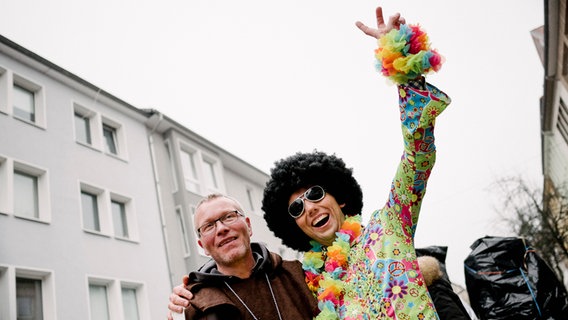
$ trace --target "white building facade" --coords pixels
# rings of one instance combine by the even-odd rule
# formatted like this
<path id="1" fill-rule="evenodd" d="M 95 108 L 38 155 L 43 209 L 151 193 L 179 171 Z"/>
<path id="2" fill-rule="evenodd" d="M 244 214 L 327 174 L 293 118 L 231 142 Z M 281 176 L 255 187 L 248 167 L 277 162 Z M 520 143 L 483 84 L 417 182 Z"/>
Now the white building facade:
<path id="1" fill-rule="evenodd" d="M 193 221 L 195 206 L 202 197 L 213 192 L 231 195 L 241 203 L 253 226 L 253 241 L 260 241 L 286 258 L 298 258 L 298 253 L 283 246 L 267 228 L 260 209 L 262 194 L 268 175 L 157 111 L 138 109 L 0 35 L 0 320 L 25 319 L 159 319 L 165 317 L 171 287 L 180 283 L 182 276 L 202 265 L 208 258 L 198 246 Z"/>

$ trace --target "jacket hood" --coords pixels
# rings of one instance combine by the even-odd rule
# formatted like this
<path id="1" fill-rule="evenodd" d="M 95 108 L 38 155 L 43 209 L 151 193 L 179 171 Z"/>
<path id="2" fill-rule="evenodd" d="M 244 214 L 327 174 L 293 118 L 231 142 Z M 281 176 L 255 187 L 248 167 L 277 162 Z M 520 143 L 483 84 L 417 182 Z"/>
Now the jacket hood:
<path id="1" fill-rule="evenodd" d="M 431 256 L 421 256 L 417 258 L 417 259 L 421 273 L 422 273 L 426 286 L 430 286 L 434 282 L 439 279 L 442 278 L 442 274 L 439 261 L 435 258 Z"/>
<path id="2" fill-rule="evenodd" d="M 268 251 L 268 250 L 264 244 L 252 242 L 251 244 L 255 265 L 251 276 L 259 272 L 265 272 L 269 275 L 283 263 L 281 257 Z M 189 286 L 190 288 L 196 285 L 214 282 L 221 282 L 225 281 L 238 280 L 238 277 L 223 274 L 218 270 L 216 262 L 212 259 L 211 259 L 197 270 L 189 274 Z"/>

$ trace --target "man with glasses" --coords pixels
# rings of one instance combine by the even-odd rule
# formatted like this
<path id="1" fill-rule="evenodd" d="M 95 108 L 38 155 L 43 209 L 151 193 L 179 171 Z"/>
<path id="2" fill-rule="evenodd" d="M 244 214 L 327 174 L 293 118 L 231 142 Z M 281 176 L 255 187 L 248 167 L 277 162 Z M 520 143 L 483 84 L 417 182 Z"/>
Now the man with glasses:
<path id="1" fill-rule="evenodd" d="M 244 215 L 241 205 L 235 199 L 219 194 L 212 194 L 201 200 L 197 206 L 194 218 L 194 224 L 199 238 L 198 243 L 212 259 L 195 272 L 191 272 L 184 280 L 194 297 L 189 301 L 173 294 L 171 299 L 178 300 L 177 304 L 185 305 L 185 319 L 311 319 L 317 310 L 317 303 L 304 283 L 304 274 L 299 261 L 284 261 L 279 255 L 268 251 L 266 247 L 258 243 L 251 243 L 252 230 L 249 218 Z M 174 305 L 173 310 L 182 309 Z"/>

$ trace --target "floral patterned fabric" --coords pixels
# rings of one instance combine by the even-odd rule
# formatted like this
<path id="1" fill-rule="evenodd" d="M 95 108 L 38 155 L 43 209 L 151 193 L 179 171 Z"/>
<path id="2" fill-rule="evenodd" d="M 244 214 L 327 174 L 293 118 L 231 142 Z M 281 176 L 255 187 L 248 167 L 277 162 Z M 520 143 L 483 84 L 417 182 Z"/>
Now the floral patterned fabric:
<path id="1" fill-rule="evenodd" d="M 432 85 L 426 84 L 426 90 L 422 91 L 405 85 L 399 85 L 399 102 L 404 142 L 404 152 L 392 184 L 387 204 L 380 210 L 374 211 L 368 224 L 349 252 L 349 264 L 347 277 L 345 283 L 345 294 L 340 304 L 340 319 L 399 319 L 403 320 L 426 319 L 439 319 L 418 268 L 414 246 L 414 236 L 421 204 L 426 190 L 427 181 L 435 162 L 434 127 L 434 120 L 446 107 L 450 102 L 449 97 Z"/>

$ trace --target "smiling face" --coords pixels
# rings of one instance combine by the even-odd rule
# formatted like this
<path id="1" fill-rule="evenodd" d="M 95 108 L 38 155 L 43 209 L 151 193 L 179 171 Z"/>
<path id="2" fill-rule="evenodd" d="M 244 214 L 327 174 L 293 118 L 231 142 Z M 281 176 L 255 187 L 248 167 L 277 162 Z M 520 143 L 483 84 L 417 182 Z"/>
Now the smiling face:
<path id="1" fill-rule="evenodd" d="M 302 215 L 294 220 L 301 230 L 312 239 L 323 245 L 330 246 L 336 238 L 335 232 L 339 231 L 346 217 L 341 210 L 346 204 L 338 204 L 335 198 L 331 194 L 327 193 L 322 200 L 315 202 L 304 200 L 304 211 Z M 309 188 L 302 188 L 297 190 L 289 197 L 288 205 L 301 196 Z"/>
<path id="2" fill-rule="evenodd" d="M 254 264 L 250 243 L 250 237 L 252 234 L 249 217 L 239 217 L 236 222 L 226 225 L 219 221 L 215 222 L 215 227 L 212 233 L 201 236 L 197 243 L 216 261 L 218 269 L 223 273 L 230 275 L 236 275 L 235 271 L 241 268 L 250 272 L 251 264 Z M 209 222 L 215 221 L 229 212 L 236 210 L 242 211 L 239 205 L 234 200 L 221 196 L 209 200 L 200 204 L 195 212 L 194 221 L 195 226 L 199 227 Z"/>

